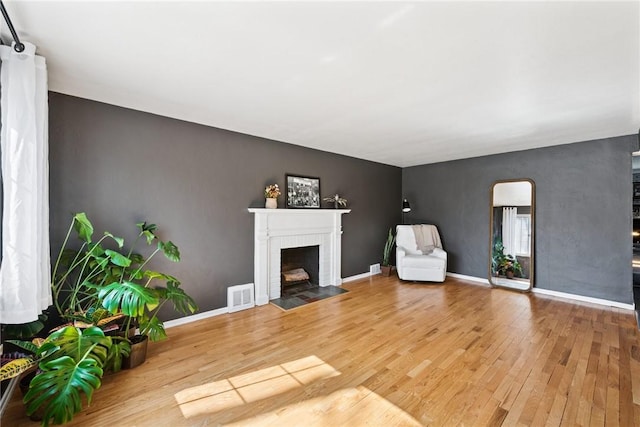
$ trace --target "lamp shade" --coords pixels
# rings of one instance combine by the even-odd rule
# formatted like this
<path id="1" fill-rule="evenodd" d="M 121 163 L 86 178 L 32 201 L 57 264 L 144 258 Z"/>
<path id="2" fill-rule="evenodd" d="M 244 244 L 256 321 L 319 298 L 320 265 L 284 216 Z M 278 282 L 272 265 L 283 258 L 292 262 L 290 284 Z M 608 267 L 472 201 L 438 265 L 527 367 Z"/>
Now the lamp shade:
<path id="1" fill-rule="evenodd" d="M 406 213 L 411 211 L 410 203 L 409 203 L 407 199 L 404 199 L 402 205 L 402 212 Z"/>

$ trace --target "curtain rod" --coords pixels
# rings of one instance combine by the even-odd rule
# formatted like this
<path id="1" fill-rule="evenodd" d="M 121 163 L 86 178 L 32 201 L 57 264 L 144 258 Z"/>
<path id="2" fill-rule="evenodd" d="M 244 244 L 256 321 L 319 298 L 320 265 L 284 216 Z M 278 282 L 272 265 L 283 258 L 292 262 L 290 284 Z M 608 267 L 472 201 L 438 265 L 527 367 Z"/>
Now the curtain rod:
<path id="1" fill-rule="evenodd" d="M 2 0 L 0 0 L 0 9 L 4 18 L 4 19 L 8 26 L 12 36 L 15 42 L 14 48 L 16 52 L 21 52 L 25 50 L 25 47 L 23 43 L 21 43 L 13 25 L 11 20 L 5 7 Z"/>

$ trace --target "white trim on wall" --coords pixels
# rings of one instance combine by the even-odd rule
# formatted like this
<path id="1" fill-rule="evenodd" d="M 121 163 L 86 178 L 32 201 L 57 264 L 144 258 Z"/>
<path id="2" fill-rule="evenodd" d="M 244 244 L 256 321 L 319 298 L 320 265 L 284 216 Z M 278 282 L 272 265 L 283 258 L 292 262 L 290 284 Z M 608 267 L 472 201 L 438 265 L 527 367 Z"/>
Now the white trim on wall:
<path id="1" fill-rule="evenodd" d="M 186 324 L 207 318 L 213 317 L 229 313 L 228 307 L 223 307 L 221 308 L 204 312 L 184 317 L 164 322 L 165 329 Z"/>
<path id="2" fill-rule="evenodd" d="M 474 282 L 479 283 L 490 286 L 488 279 L 475 277 L 475 276 L 462 275 L 462 274 L 447 272 L 446 274 L 447 276 L 455 278 Z"/>
<path id="3" fill-rule="evenodd" d="M 342 283 L 344 283 L 358 280 L 367 278 L 372 276 L 373 275 L 369 272 L 364 272 L 366 273 L 363 273 L 347 277 L 342 279 Z"/>
<path id="4" fill-rule="evenodd" d="M 633 304 L 629 304 L 597 298 L 561 292 L 539 288 L 534 287 L 531 292 L 542 295 L 547 295 L 572 300 L 577 301 L 586 302 L 628 310 L 634 310 L 635 308 Z M 490 285 L 488 279 L 447 272 L 447 276 L 464 280 Z"/>
<path id="5" fill-rule="evenodd" d="M 533 287 L 532 292 L 534 293 L 570 299 L 602 305 L 610 306 L 627 310 L 634 310 L 634 305 L 613 301 L 603 299 L 584 296 L 572 294 L 550 290 L 539 288 Z"/>

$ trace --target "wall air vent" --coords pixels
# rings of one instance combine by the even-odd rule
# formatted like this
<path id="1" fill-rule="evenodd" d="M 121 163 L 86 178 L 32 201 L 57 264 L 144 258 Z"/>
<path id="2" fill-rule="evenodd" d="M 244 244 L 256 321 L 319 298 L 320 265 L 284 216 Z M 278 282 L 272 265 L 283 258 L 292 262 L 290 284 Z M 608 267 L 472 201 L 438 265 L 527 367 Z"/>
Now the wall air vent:
<path id="1" fill-rule="evenodd" d="M 255 307 L 254 294 L 254 286 L 253 282 L 248 284 L 238 285 L 228 287 L 228 299 L 227 301 L 229 314 L 230 313 Z"/>

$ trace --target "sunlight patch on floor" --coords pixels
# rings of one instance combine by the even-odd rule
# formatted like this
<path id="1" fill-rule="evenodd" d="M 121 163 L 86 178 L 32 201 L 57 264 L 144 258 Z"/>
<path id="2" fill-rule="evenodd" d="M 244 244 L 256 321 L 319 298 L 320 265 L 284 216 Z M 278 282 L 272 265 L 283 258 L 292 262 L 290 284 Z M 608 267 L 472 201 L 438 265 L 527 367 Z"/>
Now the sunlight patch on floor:
<path id="1" fill-rule="evenodd" d="M 173 395 L 186 419 L 205 414 L 212 414 L 256 401 L 263 400 L 322 379 L 338 376 L 339 372 L 316 356 L 310 356 L 304 358 L 225 379 L 185 389 Z"/>
<path id="2" fill-rule="evenodd" d="M 418 421 L 394 404 L 363 386 L 348 388 L 338 390 L 328 395 L 308 399 L 302 402 L 294 403 L 251 418 L 231 423 L 223 424 L 230 427 L 275 426 L 303 425 L 307 427 L 312 426 L 361 426 L 366 425 L 423 426 Z"/>

